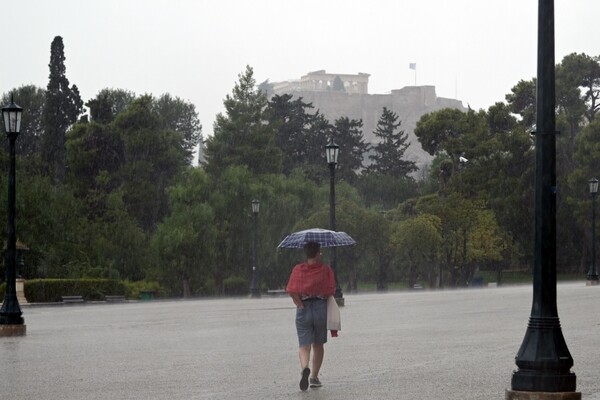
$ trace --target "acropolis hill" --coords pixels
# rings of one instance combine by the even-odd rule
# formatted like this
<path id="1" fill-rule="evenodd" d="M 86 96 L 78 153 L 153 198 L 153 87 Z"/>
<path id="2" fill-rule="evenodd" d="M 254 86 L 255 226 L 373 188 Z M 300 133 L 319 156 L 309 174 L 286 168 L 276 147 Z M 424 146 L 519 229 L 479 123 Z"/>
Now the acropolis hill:
<path id="1" fill-rule="evenodd" d="M 408 134 L 410 145 L 405 154 L 408 159 L 416 162 L 420 170 L 431 162 L 432 157 L 421 148 L 420 144 L 414 134 L 415 125 L 422 115 L 446 108 L 466 110 L 460 100 L 437 97 L 434 86 L 408 86 L 401 89 L 391 90 L 390 94 L 368 94 L 368 80 L 370 75 L 365 73 L 351 74 L 344 74 L 328 73 L 324 70 L 307 73 L 298 80 L 279 82 L 273 84 L 273 94 L 280 94 L 288 93 L 297 98 L 302 97 L 306 103 L 312 103 L 314 111 L 318 110 L 331 122 L 338 118 L 345 116 L 351 119 L 363 119 L 363 134 L 367 142 L 375 142 L 373 132 L 382 113 L 383 107 L 387 107 L 398 115 L 402 123 L 400 128 Z M 344 89 L 341 90 L 340 79 Z"/>

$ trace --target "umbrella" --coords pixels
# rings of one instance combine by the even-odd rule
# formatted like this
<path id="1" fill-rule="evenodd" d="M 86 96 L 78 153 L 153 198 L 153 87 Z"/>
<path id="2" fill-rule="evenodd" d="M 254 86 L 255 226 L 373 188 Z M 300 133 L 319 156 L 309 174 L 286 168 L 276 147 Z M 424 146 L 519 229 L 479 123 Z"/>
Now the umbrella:
<path id="1" fill-rule="evenodd" d="M 321 247 L 329 247 L 348 246 L 356 244 L 355 240 L 350 237 L 349 235 L 344 232 L 339 232 L 317 228 L 315 228 L 292 233 L 287 236 L 278 246 L 278 248 L 302 248 L 306 243 L 313 242 L 319 243 Z"/>

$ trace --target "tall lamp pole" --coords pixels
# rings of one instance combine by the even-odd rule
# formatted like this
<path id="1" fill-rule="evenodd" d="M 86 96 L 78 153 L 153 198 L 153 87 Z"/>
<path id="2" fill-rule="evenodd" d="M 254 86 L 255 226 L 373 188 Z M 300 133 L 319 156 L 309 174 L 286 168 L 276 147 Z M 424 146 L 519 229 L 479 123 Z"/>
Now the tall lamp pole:
<path id="1" fill-rule="evenodd" d="M 533 302 L 529 321 L 525 336 L 515 359 L 518 370 L 513 373 L 511 383 L 512 391 L 507 391 L 506 399 L 545 399 L 550 397 L 539 397 L 539 393 L 526 393 L 522 395 L 520 392 L 564 392 L 562 399 L 576 399 L 579 394 L 575 393 L 576 385 L 576 375 L 569 370 L 573 365 L 573 359 L 568 349 L 561 330 L 557 309 L 556 264 L 556 156 L 555 105 L 554 14 L 554 0 L 539 0 L 538 17 L 538 49 L 537 78 L 535 152 L 535 227 L 533 281 Z"/>
<path id="2" fill-rule="evenodd" d="M 22 112 L 22 108 L 15 104 L 11 96 L 11 103 L 2 108 L 2 112 L 6 134 L 9 141 L 10 163 L 9 170 L 8 193 L 8 209 L 7 211 L 8 221 L 7 225 L 8 231 L 6 261 L 6 287 L 4 301 L 0 313 L 0 336 L 22 336 L 26 334 L 26 328 L 16 293 L 16 242 L 15 217 L 15 143 L 20 131 Z"/>
<path id="3" fill-rule="evenodd" d="M 259 212 L 260 203 L 258 199 L 254 199 L 251 203 L 252 207 L 253 221 L 253 243 L 252 260 L 253 264 L 252 271 L 252 280 L 250 289 L 251 297 L 256 298 L 260 298 L 259 280 L 258 276 L 257 265 L 257 220 Z"/>
<path id="4" fill-rule="evenodd" d="M 599 182 L 597 178 L 593 178 L 589 180 L 589 189 L 592 199 L 592 260 L 590 269 L 587 275 L 587 285 L 597 285 L 599 282 L 599 278 L 598 273 L 596 267 L 596 250 L 595 227 L 595 221 L 596 217 L 595 212 L 595 200 L 597 195 Z"/>
<path id="5" fill-rule="evenodd" d="M 335 170 L 337 163 L 339 152 L 339 147 L 333 140 L 332 136 L 329 141 L 325 146 L 327 161 L 330 171 L 330 229 L 336 231 L 335 200 Z M 334 297 L 339 305 L 343 306 L 345 301 L 344 300 L 342 290 L 339 283 L 337 268 L 337 260 L 336 247 L 331 248 L 332 259 L 331 266 L 333 270 L 336 284 L 336 289 Z"/>

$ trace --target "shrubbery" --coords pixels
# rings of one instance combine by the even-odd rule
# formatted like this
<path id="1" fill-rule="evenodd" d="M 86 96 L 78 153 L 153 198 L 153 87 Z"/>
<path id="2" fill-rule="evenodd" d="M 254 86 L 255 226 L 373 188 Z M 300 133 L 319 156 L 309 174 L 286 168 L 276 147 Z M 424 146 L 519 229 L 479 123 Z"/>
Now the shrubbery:
<path id="1" fill-rule="evenodd" d="M 61 302 L 61 296 L 82 296 L 85 301 L 104 300 L 106 295 L 127 295 L 127 288 L 123 282 L 115 280 L 105 279 L 34 279 L 25 282 L 25 296 L 29 302 L 35 303 L 40 302 Z"/>
<path id="2" fill-rule="evenodd" d="M 223 280 L 224 292 L 225 295 L 243 295 L 248 294 L 249 286 L 247 280 L 241 277 L 237 276 L 232 276 Z"/>
<path id="3" fill-rule="evenodd" d="M 135 282 L 104 279 L 35 279 L 25 281 L 25 296 L 28 302 L 32 303 L 55 302 L 62 302 L 62 296 L 82 296 L 85 301 L 99 301 L 104 300 L 106 295 L 115 295 L 124 296 L 128 299 L 141 299 L 140 292 L 153 292 L 153 297 L 164 297 L 165 293 L 158 282 L 148 281 L 139 281 Z M 6 283 L 0 284 L 0 304 L 5 294 Z"/>

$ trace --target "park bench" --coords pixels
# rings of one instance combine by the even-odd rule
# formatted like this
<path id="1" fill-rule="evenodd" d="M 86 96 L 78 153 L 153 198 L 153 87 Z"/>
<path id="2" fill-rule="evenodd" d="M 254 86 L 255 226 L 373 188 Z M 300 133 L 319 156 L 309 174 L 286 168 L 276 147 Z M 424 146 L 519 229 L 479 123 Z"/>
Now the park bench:
<path id="1" fill-rule="evenodd" d="M 126 301 L 126 300 L 125 296 L 121 295 L 106 295 L 105 297 L 105 301 L 108 302 L 122 302 Z"/>
<path id="2" fill-rule="evenodd" d="M 61 296 L 63 304 L 64 303 L 80 303 L 84 302 L 84 300 L 82 296 Z"/>

